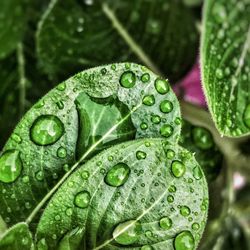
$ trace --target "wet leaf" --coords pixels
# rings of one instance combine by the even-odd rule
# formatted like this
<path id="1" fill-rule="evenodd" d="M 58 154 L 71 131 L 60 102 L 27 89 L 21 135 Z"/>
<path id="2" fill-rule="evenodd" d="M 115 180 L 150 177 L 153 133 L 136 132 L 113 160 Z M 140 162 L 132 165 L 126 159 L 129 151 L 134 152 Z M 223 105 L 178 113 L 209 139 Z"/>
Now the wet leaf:
<path id="1" fill-rule="evenodd" d="M 66 0 L 64 1 L 52 0 L 50 6 L 45 13 L 39 25 L 37 36 L 37 45 L 38 55 L 45 71 L 54 77 L 58 76 L 67 77 L 80 70 L 101 64 L 111 63 L 115 61 L 132 61 L 142 63 L 157 73 L 161 72 L 165 75 L 173 82 L 181 78 L 190 68 L 193 64 L 197 55 L 198 37 L 198 33 L 195 26 L 196 18 L 193 12 L 180 1 L 172 0 L 168 1 L 162 0 L 149 1 L 145 0 L 141 1 L 111 1 L 113 0 L 101 1 L 97 0 L 85 1 Z"/>
<path id="2" fill-rule="evenodd" d="M 119 142 L 136 138 L 155 137 L 167 138 L 174 143 L 178 140 L 180 132 L 180 112 L 178 102 L 167 81 L 161 79 L 146 68 L 139 65 L 126 63 L 109 65 L 88 70 L 80 73 L 60 84 L 39 101 L 24 117 L 17 126 L 4 148 L 0 160 L 0 194 L 1 214 L 6 223 L 10 225 L 23 220 L 31 222 L 57 188 L 77 166 L 101 150 Z"/>
<path id="3" fill-rule="evenodd" d="M 205 1 L 204 14 L 204 30 L 202 39 L 201 56 L 203 83 L 208 103 L 210 110 L 218 129 L 222 135 L 233 136 L 242 136 L 250 133 L 250 98 L 249 94 L 250 64 L 250 4 L 249 0 L 240 1 L 226 0 L 210 0 Z"/>
<path id="4" fill-rule="evenodd" d="M 34 250 L 34 246 L 31 232 L 30 232 L 27 224 L 23 223 L 19 223 L 7 230 L 4 235 L 0 236 L 0 250 L 21 250 L 19 249 L 26 250 Z"/>
<path id="5" fill-rule="evenodd" d="M 125 249 L 166 249 L 171 250 L 196 249 L 206 223 L 208 204 L 208 195 L 206 179 L 201 169 L 192 154 L 178 146 L 173 146 L 161 139 L 142 139 L 117 145 L 100 153 L 89 161 L 70 176 L 53 197 L 42 216 L 37 229 L 37 240 L 46 242 L 48 249 L 54 249 L 61 242 L 76 237 L 79 244 L 70 249 Z M 199 171 L 200 175 L 193 174 L 196 167 Z M 138 156 L 144 154 L 144 159 Z M 82 237 L 79 242 L 79 233 Z"/>
<path id="6" fill-rule="evenodd" d="M 215 143 L 212 135 L 209 130 L 205 128 L 192 125 L 192 124 L 187 121 L 183 121 L 182 128 L 182 133 L 180 141 L 180 145 L 191 151 L 195 153 L 195 157 L 199 163 L 203 170 L 209 182 L 215 180 L 219 174 L 221 170 L 222 166 L 223 156 L 219 149 Z"/>

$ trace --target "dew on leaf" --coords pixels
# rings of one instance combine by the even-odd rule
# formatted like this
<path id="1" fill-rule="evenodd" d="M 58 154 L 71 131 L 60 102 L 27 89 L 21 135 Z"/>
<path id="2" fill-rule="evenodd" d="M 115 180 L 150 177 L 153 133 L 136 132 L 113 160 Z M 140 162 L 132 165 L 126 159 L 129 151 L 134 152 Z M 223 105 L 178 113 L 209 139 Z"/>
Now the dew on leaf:
<path id="1" fill-rule="evenodd" d="M 44 179 L 44 175 L 43 171 L 39 171 L 35 174 L 35 178 L 39 181 L 45 180 Z"/>
<path id="2" fill-rule="evenodd" d="M 127 164 L 123 163 L 118 163 L 110 169 L 105 177 L 105 183 L 110 186 L 114 187 L 118 187 L 123 185 L 127 180 L 130 174 L 130 169 Z"/>
<path id="3" fill-rule="evenodd" d="M 245 109 L 243 116 L 243 120 L 245 124 L 249 129 L 250 127 L 250 102 Z"/>
<path id="4" fill-rule="evenodd" d="M 141 232 L 141 224 L 134 220 L 130 220 L 119 224 L 114 230 L 113 233 L 113 237 L 117 243 L 121 244 L 122 245 L 130 245 L 134 243 L 138 240 L 139 235 Z"/>
<path id="5" fill-rule="evenodd" d="M 150 81 L 150 74 L 148 73 L 144 73 L 141 77 L 141 81 L 144 83 L 146 83 Z"/>
<path id="6" fill-rule="evenodd" d="M 169 159 L 173 159 L 175 156 L 175 152 L 173 150 L 169 149 L 168 149 L 166 153 L 167 158 Z"/>
<path id="7" fill-rule="evenodd" d="M 192 131 L 192 137 L 194 142 L 197 147 L 203 150 L 206 150 L 211 148 L 212 146 L 213 148 L 214 143 L 212 135 L 207 129 L 200 127 L 195 127 Z"/>
<path id="8" fill-rule="evenodd" d="M 20 144 L 22 141 L 22 139 L 18 134 L 14 133 L 11 135 L 11 139 L 15 141 L 16 143 Z"/>
<path id="9" fill-rule="evenodd" d="M 15 181 L 20 175 L 22 170 L 22 161 L 20 157 L 20 152 L 16 150 L 8 150 L 1 155 L 0 160 L 0 181 L 6 183 L 11 183 Z"/>
<path id="10" fill-rule="evenodd" d="M 168 190 L 170 193 L 175 193 L 176 191 L 176 186 L 172 185 L 171 185 Z"/>
<path id="11" fill-rule="evenodd" d="M 202 172 L 199 166 L 197 166 L 193 168 L 193 175 L 196 180 L 200 180 L 202 177 Z"/>
<path id="12" fill-rule="evenodd" d="M 140 160 L 145 159 L 147 155 L 145 152 L 141 151 L 137 151 L 136 154 L 137 159 Z"/>
<path id="13" fill-rule="evenodd" d="M 199 230 L 200 226 L 198 223 L 193 223 L 192 225 L 192 229 L 196 231 Z"/>
<path id="14" fill-rule="evenodd" d="M 170 203 L 173 203 L 174 201 L 174 197 L 172 195 L 168 195 L 167 197 L 167 201 Z"/>
<path id="15" fill-rule="evenodd" d="M 194 250 L 195 245 L 195 241 L 193 235 L 188 231 L 183 231 L 176 236 L 174 240 L 174 244 L 175 250 Z"/>
<path id="16" fill-rule="evenodd" d="M 59 147 L 57 151 L 57 156 L 60 158 L 65 158 L 67 155 L 67 150 L 63 147 Z"/>
<path id="17" fill-rule="evenodd" d="M 142 130 L 146 130 L 148 128 L 148 124 L 146 123 L 141 123 L 140 127 Z"/>
<path id="18" fill-rule="evenodd" d="M 180 212 L 182 216 L 187 217 L 189 215 L 190 215 L 191 212 L 189 207 L 185 206 L 181 206 L 180 211 Z"/>
<path id="19" fill-rule="evenodd" d="M 134 87 L 134 86 L 136 82 L 136 78 L 135 74 L 131 71 L 127 71 L 125 72 L 121 75 L 120 82 L 121 86 L 125 88 L 130 88 Z"/>
<path id="20" fill-rule="evenodd" d="M 151 106 L 155 104 L 155 97 L 152 95 L 148 95 L 144 97 L 143 100 L 143 104 L 148 105 L 146 106 Z"/>
<path id="21" fill-rule="evenodd" d="M 66 88 L 66 84 L 64 82 L 60 84 L 55 88 L 60 91 L 64 91 Z"/>
<path id="22" fill-rule="evenodd" d="M 149 245 L 145 245 L 141 247 L 141 250 L 153 250 L 153 248 Z"/>
<path id="23" fill-rule="evenodd" d="M 168 138 L 169 137 L 173 134 L 173 130 L 174 130 L 172 126 L 167 124 L 166 124 L 162 126 L 160 130 L 160 134 L 164 137 Z"/>
<path id="24" fill-rule="evenodd" d="M 186 169 L 185 165 L 182 162 L 178 161 L 173 161 L 171 165 L 171 170 L 174 176 L 178 178 L 182 177 L 185 173 Z"/>
<path id="25" fill-rule="evenodd" d="M 90 175 L 88 171 L 83 171 L 81 174 L 82 179 L 84 180 L 88 180 L 88 179 Z"/>
<path id="26" fill-rule="evenodd" d="M 168 93 L 169 89 L 169 85 L 167 81 L 159 78 L 157 79 L 156 79 L 155 83 L 155 87 L 158 93 L 160 94 L 164 94 Z"/>
<path id="27" fill-rule="evenodd" d="M 91 198 L 89 192 L 87 191 L 81 191 L 83 192 L 78 192 L 80 193 L 76 194 L 74 201 L 74 203 L 77 207 L 82 208 L 87 208 L 89 206 L 90 198 Z"/>
<path id="28" fill-rule="evenodd" d="M 215 74 L 218 79 L 223 79 L 224 75 L 222 70 L 218 68 L 215 73 Z"/>
<path id="29" fill-rule="evenodd" d="M 157 124 L 158 124 L 162 121 L 161 120 L 160 116 L 156 115 L 152 115 L 151 118 L 152 123 Z"/>
<path id="30" fill-rule="evenodd" d="M 60 119 L 57 117 L 53 115 L 42 115 L 37 118 L 34 122 L 31 128 L 30 134 L 31 138 L 32 141 L 38 145 L 42 146 L 49 145 L 54 143 L 60 139 L 64 132 L 64 126 Z"/>
<path id="31" fill-rule="evenodd" d="M 168 217 L 164 217 L 160 219 L 159 224 L 161 228 L 167 230 L 171 228 L 172 226 L 172 220 Z"/>

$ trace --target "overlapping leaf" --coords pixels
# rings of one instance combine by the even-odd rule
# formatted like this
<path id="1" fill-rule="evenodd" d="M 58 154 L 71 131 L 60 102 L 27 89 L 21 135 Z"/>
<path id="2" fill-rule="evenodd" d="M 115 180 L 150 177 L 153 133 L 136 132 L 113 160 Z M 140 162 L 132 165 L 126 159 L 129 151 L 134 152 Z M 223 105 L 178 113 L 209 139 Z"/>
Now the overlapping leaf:
<path id="1" fill-rule="evenodd" d="M 144 67 L 133 64 L 114 64 L 88 70 L 80 73 L 59 85 L 38 102 L 24 117 L 17 127 L 6 145 L 0 158 L 0 194 L 1 214 L 6 223 L 10 225 L 26 219 L 30 222 L 56 189 L 51 190 L 62 183 L 65 179 L 79 164 L 74 164 L 76 159 L 83 162 L 95 153 L 115 143 L 131 139 L 144 137 L 164 137 L 175 143 L 180 135 L 180 112 L 178 102 L 167 81 L 161 79 Z"/>
<path id="2" fill-rule="evenodd" d="M 198 35 L 195 24 L 196 19 L 192 11 L 180 1 L 172 0 L 168 1 L 162 0 L 149 1 L 145 0 L 139 1 L 115 1 L 111 0 L 101 1 L 98 0 L 92 1 L 63 0 L 65 1 L 52 0 L 50 6 L 45 13 L 42 20 L 39 25 L 37 36 L 37 43 L 38 55 L 42 65 L 46 72 L 53 76 L 62 76 L 65 78 L 79 70 L 92 66 L 120 61 L 133 61 L 142 63 L 157 73 L 162 72 L 173 82 L 174 82 L 184 75 L 193 64 L 197 55 Z"/>
<path id="3" fill-rule="evenodd" d="M 55 249 L 58 245 L 70 247 L 67 249 L 110 249 L 162 249 L 175 250 L 187 249 L 192 250 L 196 248 L 202 234 L 206 221 L 208 205 L 208 198 L 207 185 L 204 174 L 192 154 L 178 146 L 172 146 L 162 139 L 142 139 L 117 145 L 97 155 L 71 175 L 54 196 L 48 205 L 38 225 L 37 234 L 38 246 L 48 247 L 45 249 Z"/>
<path id="4" fill-rule="evenodd" d="M 203 83 L 210 110 L 219 130 L 222 135 L 233 136 L 242 136 L 250 133 L 250 82 L 249 84 L 250 76 L 250 0 L 237 1 L 231 0 L 209 0 L 205 1 L 204 14 L 204 29 L 202 42 L 201 55 Z"/>

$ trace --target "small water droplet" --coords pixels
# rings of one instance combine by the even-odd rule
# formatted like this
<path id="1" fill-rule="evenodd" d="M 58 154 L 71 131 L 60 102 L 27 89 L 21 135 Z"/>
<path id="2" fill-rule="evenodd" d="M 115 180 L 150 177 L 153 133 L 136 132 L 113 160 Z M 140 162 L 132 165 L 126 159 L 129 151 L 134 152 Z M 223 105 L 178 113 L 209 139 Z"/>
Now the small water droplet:
<path id="1" fill-rule="evenodd" d="M 172 226 L 172 220 L 168 217 L 164 217 L 160 219 L 159 224 L 162 229 L 169 230 Z"/>
<path id="2" fill-rule="evenodd" d="M 118 163 L 110 169 L 105 177 L 105 183 L 111 186 L 116 187 L 122 186 L 127 180 L 130 174 L 130 169 L 127 164 L 123 163 Z"/>
<path id="3" fill-rule="evenodd" d="M 197 166 L 193 168 L 193 175 L 196 180 L 200 180 L 202 177 L 202 172 L 199 166 Z"/>
<path id="4" fill-rule="evenodd" d="M 193 223 L 192 225 L 192 229 L 196 231 L 199 230 L 200 226 L 198 223 Z"/>
<path id="5" fill-rule="evenodd" d="M 168 195 L 167 197 L 167 201 L 170 203 L 173 203 L 174 201 L 174 197 L 172 195 Z"/>
<path id="6" fill-rule="evenodd" d="M 36 179 L 39 181 L 45 180 L 44 179 L 44 175 L 43 171 L 38 171 L 35 175 Z"/>
<path id="7" fill-rule="evenodd" d="M 160 130 L 160 134 L 164 137 L 168 138 L 169 137 L 173 134 L 173 130 L 174 130 L 172 126 L 167 124 L 166 124 L 162 126 Z"/>
<path id="8" fill-rule="evenodd" d="M 15 133 L 13 133 L 11 137 L 13 141 L 14 140 L 16 143 L 20 144 L 22 141 L 21 137 L 17 134 Z"/>
<path id="9" fill-rule="evenodd" d="M 175 193 L 176 191 L 176 186 L 172 185 L 171 185 L 168 190 L 170 193 Z"/>
<path id="10" fill-rule="evenodd" d="M 153 95 L 148 95 L 144 97 L 143 100 L 143 104 L 148 105 L 146 106 L 151 106 L 155 104 L 155 99 Z"/>
<path id="11" fill-rule="evenodd" d="M 145 245 L 141 247 L 141 250 L 153 250 L 153 248 L 149 245 Z"/>
<path id="12" fill-rule="evenodd" d="M 186 169 L 185 165 L 182 162 L 178 161 L 173 161 L 171 165 L 171 170 L 174 176 L 178 178 L 182 177 L 185 173 Z"/>
<path id="13" fill-rule="evenodd" d="M 37 118 L 34 122 L 31 128 L 31 134 L 30 132 L 31 140 L 38 145 L 42 146 L 49 145 L 54 143 L 60 139 L 64 132 L 64 126 L 60 119 L 57 117 L 53 115 L 42 115 Z"/>
<path id="14" fill-rule="evenodd" d="M 81 173 L 81 177 L 84 179 L 82 180 L 88 180 L 88 179 L 90 175 L 88 171 L 84 171 Z"/>
<path id="15" fill-rule="evenodd" d="M 130 88 L 134 87 L 134 86 L 136 82 L 136 78 L 135 74 L 131 71 L 127 71 L 125 72 L 121 75 L 120 82 L 121 86 L 123 86 L 125 88 Z"/>
<path id="16" fill-rule="evenodd" d="M 215 74 L 218 79 L 223 79 L 224 75 L 222 70 L 218 68 L 218 70 L 217 68 Z"/>
<path id="17" fill-rule="evenodd" d="M 130 245 L 134 243 L 138 240 L 139 235 L 141 232 L 141 226 L 137 221 L 133 220 L 130 220 L 119 224 L 115 229 L 113 232 L 113 237 L 117 243 L 121 244 L 122 245 Z"/>
<path id="18" fill-rule="evenodd" d="M 188 231 L 183 231 L 176 236 L 174 240 L 174 244 L 175 250 L 194 250 L 195 245 L 195 241 L 193 235 Z"/>
<path id="19" fill-rule="evenodd" d="M 148 73 L 144 73 L 141 77 L 141 81 L 144 83 L 146 83 L 150 81 L 150 74 Z"/>
<path id="20" fill-rule="evenodd" d="M 57 151 L 57 156 L 60 158 L 65 158 L 67 155 L 67 150 L 63 147 L 59 147 Z"/>
<path id="21" fill-rule="evenodd" d="M 165 100 L 161 102 L 160 107 L 161 112 L 165 113 L 169 113 L 173 110 L 173 106 L 172 102 L 168 101 L 169 100 Z"/>
<path id="22" fill-rule="evenodd" d="M 157 79 L 156 79 L 155 83 L 155 87 L 158 93 L 163 94 L 164 94 L 168 93 L 169 89 L 169 85 L 167 81 L 159 78 Z"/>
<path id="23" fill-rule="evenodd" d="M 20 175 L 22 170 L 22 162 L 20 156 L 20 152 L 16 150 L 8 150 L 2 154 L 0 158 L 0 181 L 6 183 L 11 183 L 15 181 Z"/>
<path id="24" fill-rule="evenodd" d="M 71 216 L 73 213 L 73 209 L 71 208 L 67 208 L 65 213 L 66 213 L 67 216 Z"/>
<path id="25" fill-rule="evenodd" d="M 158 124 L 162 121 L 161 120 L 160 116 L 156 115 L 152 115 L 151 118 L 152 123 L 157 124 Z"/>
<path id="26" fill-rule="evenodd" d="M 66 89 L 66 84 L 64 82 L 60 84 L 56 87 L 58 89 L 56 90 L 63 91 Z"/>
<path id="27" fill-rule="evenodd" d="M 81 191 L 83 192 L 80 192 L 75 196 L 74 203 L 77 207 L 82 208 L 87 208 L 89 204 L 91 196 L 90 198 L 90 196 L 89 192 L 85 191 Z"/>
<path id="28" fill-rule="evenodd" d="M 141 123 L 140 127 L 142 130 L 146 130 L 148 128 L 148 124 L 146 123 Z"/>
<path id="29" fill-rule="evenodd" d="M 213 147 L 214 143 L 212 135 L 207 129 L 200 127 L 195 127 L 192 131 L 192 137 L 194 142 L 197 147 L 203 150 L 207 150 Z"/>
<path id="30" fill-rule="evenodd" d="M 147 154 L 145 152 L 141 151 L 137 151 L 136 154 L 137 159 L 139 160 L 146 159 Z"/>
<path id="31" fill-rule="evenodd" d="M 169 159 L 173 159 L 175 156 L 175 152 L 173 150 L 169 149 L 168 149 L 166 153 L 167 158 Z"/>
<path id="32" fill-rule="evenodd" d="M 223 23 L 225 20 L 227 16 L 227 12 L 226 11 L 225 6 L 224 6 L 219 2 L 215 2 L 213 9 L 213 12 L 215 20 L 219 23 Z"/>
<path id="33" fill-rule="evenodd" d="M 185 206 L 181 206 L 180 211 L 181 215 L 185 217 L 189 216 L 191 212 L 189 207 Z"/>

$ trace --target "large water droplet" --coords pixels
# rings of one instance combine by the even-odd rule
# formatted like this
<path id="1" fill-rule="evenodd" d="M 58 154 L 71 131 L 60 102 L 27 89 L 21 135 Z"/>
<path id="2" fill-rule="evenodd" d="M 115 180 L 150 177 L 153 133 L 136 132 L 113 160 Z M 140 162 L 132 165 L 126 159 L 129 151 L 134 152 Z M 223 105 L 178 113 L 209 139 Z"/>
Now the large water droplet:
<path id="1" fill-rule="evenodd" d="M 159 224 L 161 228 L 167 230 L 171 228 L 172 226 L 172 220 L 168 217 L 164 217 L 160 219 Z"/>
<path id="2" fill-rule="evenodd" d="M 159 78 L 157 79 L 156 79 L 155 83 L 155 87 L 158 93 L 162 94 L 166 94 L 169 90 L 169 85 L 167 81 Z"/>
<path id="3" fill-rule="evenodd" d="M 81 191 L 83 192 L 79 192 L 75 197 L 74 202 L 77 207 L 82 208 L 87 208 L 89 204 L 91 196 L 90 198 L 90 196 L 89 192 L 85 191 Z"/>
<path id="4" fill-rule="evenodd" d="M 0 158 L 0 181 L 1 181 L 5 183 L 9 183 L 13 182 L 20 176 L 22 169 L 22 162 L 20 156 L 20 152 L 16 150 L 9 150 L 2 154 L 2 155 Z"/>
<path id="5" fill-rule="evenodd" d="M 49 145 L 54 143 L 60 139 L 64 132 L 64 126 L 60 119 L 57 117 L 53 115 L 42 115 L 35 120 L 31 128 L 30 137 L 31 135 L 31 140 L 38 145 L 42 146 Z"/>
<path id="6" fill-rule="evenodd" d="M 123 86 L 125 88 L 130 88 L 134 87 L 134 86 L 136 82 L 136 78 L 135 74 L 131 71 L 127 71 L 125 72 L 121 75 L 120 82 L 121 86 Z"/>
<path id="7" fill-rule="evenodd" d="M 207 129 L 200 127 L 196 127 L 192 130 L 192 134 L 193 140 L 196 146 L 203 150 L 206 150 L 212 148 L 214 144 L 213 138 L 211 134 Z"/>
<path id="8" fill-rule="evenodd" d="M 243 119 L 244 122 L 247 127 L 250 128 L 250 103 L 249 103 L 246 108 L 244 112 Z"/>
<path id="9" fill-rule="evenodd" d="M 171 165 L 171 169 L 174 176 L 178 178 L 182 177 L 184 174 L 186 170 L 186 168 L 184 164 L 182 162 L 178 161 L 173 161 Z"/>
<path id="10" fill-rule="evenodd" d="M 175 237 L 174 244 L 175 250 L 193 250 L 195 246 L 195 241 L 193 235 L 188 231 L 184 231 L 180 233 Z"/>
<path id="11" fill-rule="evenodd" d="M 173 134 L 173 127 L 170 125 L 166 124 L 162 126 L 160 130 L 160 134 L 164 137 L 168 138 L 169 137 Z"/>
<path id="12" fill-rule="evenodd" d="M 119 224 L 115 229 L 113 232 L 113 237 L 117 243 L 121 244 L 122 245 L 128 245 L 132 244 L 136 242 L 141 231 L 141 226 L 137 221 L 133 220 L 130 220 Z"/>
<path id="13" fill-rule="evenodd" d="M 105 177 L 105 180 L 106 184 L 107 184 L 114 187 L 118 187 L 123 185 L 127 180 L 130 174 L 130 168 L 124 163 L 118 163 L 110 169 Z"/>

